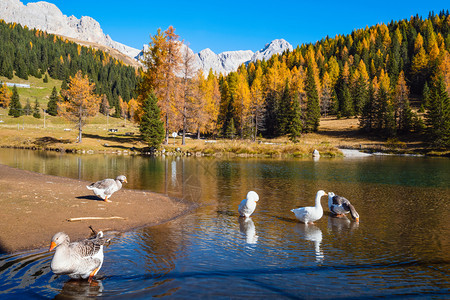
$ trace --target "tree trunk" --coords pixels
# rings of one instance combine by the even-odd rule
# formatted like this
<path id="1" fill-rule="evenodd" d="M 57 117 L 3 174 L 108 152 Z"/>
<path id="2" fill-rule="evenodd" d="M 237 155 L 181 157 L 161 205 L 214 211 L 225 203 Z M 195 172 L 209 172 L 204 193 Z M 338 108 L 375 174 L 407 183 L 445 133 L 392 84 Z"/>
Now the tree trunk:
<path id="1" fill-rule="evenodd" d="M 166 133 L 165 140 L 164 144 L 167 145 L 169 144 L 169 127 L 168 129 L 169 122 L 167 112 L 165 117 L 166 121 L 166 131 L 165 129 Z"/>
<path id="2" fill-rule="evenodd" d="M 183 119 L 183 128 L 182 141 L 182 145 L 183 145 L 187 144 L 185 143 L 186 127 L 186 117 L 184 114 Z"/>
<path id="3" fill-rule="evenodd" d="M 78 126 L 79 128 L 78 139 L 78 143 L 81 143 L 82 141 L 82 129 L 81 122 L 82 122 L 81 118 L 79 118 L 79 122 Z"/>

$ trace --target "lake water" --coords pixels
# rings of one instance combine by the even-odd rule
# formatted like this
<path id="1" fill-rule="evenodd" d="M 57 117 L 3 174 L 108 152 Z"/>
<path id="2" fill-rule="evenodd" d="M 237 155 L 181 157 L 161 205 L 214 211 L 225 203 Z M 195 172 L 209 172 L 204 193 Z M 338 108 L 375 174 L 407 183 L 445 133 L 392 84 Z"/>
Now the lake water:
<path id="1" fill-rule="evenodd" d="M 182 298 L 259 298 L 295 299 L 376 298 L 419 298 L 450 299 L 450 227 L 449 204 L 450 160 L 443 158 L 398 157 L 384 156 L 306 160 L 177 158 L 152 158 L 137 156 L 76 155 L 20 150 L 0 149 L 0 163 L 37 172 L 92 181 L 125 173 L 129 181 L 127 188 L 144 189 L 167 194 L 200 205 L 193 212 L 164 224 L 125 233 L 107 233 L 113 241 L 105 250 L 105 260 L 94 285 L 72 281 L 66 276 L 56 276 L 49 270 L 52 254 L 42 249 L 15 254 L 0 254 L 0 298 L 71 298 L 93 297 L 147 299 L 151 297 Z M 324 216 L 312 226 L 298 223 L 290 209 L 313 205 L 315 194 L 319 189 L 345 196 L 353 203 L 360 216 L 360 222 L 330 217 L 323 196 Z M 237 207 L 249 190 L 255 190 L 260 197 L 255 213 L 246 221 L 238 217 Z"/>

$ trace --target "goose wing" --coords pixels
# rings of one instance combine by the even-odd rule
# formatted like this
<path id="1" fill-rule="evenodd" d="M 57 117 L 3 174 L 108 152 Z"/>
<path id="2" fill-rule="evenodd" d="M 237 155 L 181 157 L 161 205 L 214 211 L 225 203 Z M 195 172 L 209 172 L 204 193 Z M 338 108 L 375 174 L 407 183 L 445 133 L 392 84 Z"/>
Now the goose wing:
<path id="1" fill-rule="evenodd" d="M 110 189 L 111 187 L 116 185 L 115 180 L 111 179 L 104 179 L 99 181 L 98 181 L 89 185 L 89 187 L 94 188 L 106 190 Z"/>
<path id="2" fill-rule="evenodd" d="M 102 247 L 107 241 L 107 239 L 103 238 L 103 233 L 99 234 L 95 237 L 90 239 L 86 239 L 81 241 L 70 244 L 71 250 L 72 252 L 77 254 L 79 256 L 84 258 L 88 257 L 92 257 L 99 253 L 99 252 L 102 248 Z"/>
<path id="3" fill-rule="evenodd" d="M 341 206 L 345 204 L 348 205 L 350 203 L 349 200 L 344 197 L 336 195 L 332 198 L 332 204 L 335 205 Z"/>
<path id="4" fill-rule="evenodd" d="M 298 219 L 302 220 L 309 219 L 313 216 L 313 207 L 302 207 L 300 208 L 290 210 L 295 214 L 295 215 Z"/>

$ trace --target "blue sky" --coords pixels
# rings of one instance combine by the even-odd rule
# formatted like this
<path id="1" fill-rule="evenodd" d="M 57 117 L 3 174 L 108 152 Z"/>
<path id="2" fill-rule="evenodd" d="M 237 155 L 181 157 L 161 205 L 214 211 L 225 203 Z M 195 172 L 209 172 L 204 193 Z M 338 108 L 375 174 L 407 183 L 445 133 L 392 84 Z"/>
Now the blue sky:
<path id="1" fill-rule="evenodd" d="M 443 9 L 450 9 L 450 1 L 387 1 L 383 0 L 363 1 L 292 1 L 288 0 L 268 1 L 237 1 L 233 0 L 223 1 L 172 1 L 162 0 L 158 1 L 134 0 L 121 1 L 87 0 L 48 0 L 47 2 L 53 3 L 67 16 L 73 15 L 78 18 L 82 16 L 89 16 L 97 20 L 105 33 L 110 35 L 112 39 L 132 47 L 140 49 L 150 41 L 150 35 L 154 35 L 159 27 L 164 30 L 171 25 L 176 28 L 176 32 L 196 53 L 208 47 L 216 53 L 237 50 L 259 50 L 274 39 L 283 38 L 295 47 L 304 43 L 316 42 L 326 36 L 333 37 L 338 34 L 349 34 L 354 29 L 364 28 L 379 23 L 387 23 L 393 20 L 408 19 L 417 13 L 425 19 L 430 11 L 437 13 Z M 38 1 L 21 1 L 25 4 Z"/>

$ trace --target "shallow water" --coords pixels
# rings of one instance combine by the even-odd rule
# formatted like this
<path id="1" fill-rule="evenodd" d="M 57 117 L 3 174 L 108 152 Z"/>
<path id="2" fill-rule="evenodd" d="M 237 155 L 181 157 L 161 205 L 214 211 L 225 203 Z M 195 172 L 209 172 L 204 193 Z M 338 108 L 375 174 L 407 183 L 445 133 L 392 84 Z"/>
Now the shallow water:
<path id="1" fill-rule="evenodd" d="M 89 155 L 82 156 L 4 149 L 0 149 L 0 163 L 47 174 L 77 178 L 90 181 L 126 173 L 129 183 L 126 188 L 146 189 L 171 195 L 201 205 L 194 212 L 167 223 L 127 233 L 107 232 L 112 241 L 105 251 L 105 261 L 93 285 L 52 274 L 49 266 L 52 255 L 43 249 L 11 255 L 0 255 L 0 298 L 82 298 L 87 295 L 114 298 L 132 297 L 146 299 L 150 297 L 190 298 L 358 298 L 362 297 L 433 298 L 450 298 L 450 237 L 449 198 L 450 160 L 437 158 L 390 157 L 369 157 L 349 159 L 289 160 L 235 159 L 187 159 Z M 317 189 L 334 192 L 351 200 L 360 214 L 360 224 L 350 219 L 339 219 L 330 216 L 323 197 L 324 215 L 315 225 L 305 225 L 297 222 L 289 209 L 313 204 Z M 238 217 L 237 206 L 249 190 L 255 190 L 261 197 L 255 212 L 248 221 Z"/>

